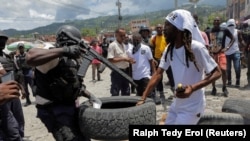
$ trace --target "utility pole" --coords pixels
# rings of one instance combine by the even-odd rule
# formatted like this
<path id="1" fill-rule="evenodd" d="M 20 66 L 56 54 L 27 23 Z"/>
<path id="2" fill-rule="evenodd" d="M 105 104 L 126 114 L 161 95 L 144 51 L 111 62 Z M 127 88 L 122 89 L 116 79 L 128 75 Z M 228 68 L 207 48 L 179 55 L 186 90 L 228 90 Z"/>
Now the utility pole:
<path id="1" fill-rule="evenodd" d="M 121 2 L 118 0 L 117 0 L 116 5 L 118 8 L 118 29 L 121 25 L 122 17 L 120 11 L 121 6 Z"/>
<path id="2" fill-rule="evenodd" d="M 178 0 L 175 0 L 175 9 L 178 9 Z"/>
<path id="3" fill-rule="evenodd" d="M 197 14 L 196 8 L 197 10 L 197 3 L 200 1 L 198 0 L 190 0 L 188 1 L 194 4 L 194 13 Z"/>

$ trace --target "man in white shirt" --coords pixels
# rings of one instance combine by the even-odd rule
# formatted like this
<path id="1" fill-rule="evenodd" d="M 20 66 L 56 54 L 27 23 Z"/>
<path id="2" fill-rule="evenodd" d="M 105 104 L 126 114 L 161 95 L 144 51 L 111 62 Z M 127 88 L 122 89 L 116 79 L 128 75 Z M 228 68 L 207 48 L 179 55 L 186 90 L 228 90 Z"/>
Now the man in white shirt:
<path id="1" fill-rule="evenodd" d="M 136 61 L 134 62 L 136 63 L 132 64 L 132 74 L 134 82 L 137 84 L 136 91 L 137 91 L 136 95 L 138 96 L 142 96 L 143 92 L 145 89 L 151 77 L 151 69 L 153 73 L 155 70 L 155 65 L 154 65 L 152 53 L 150 47 L 141 43 L 142 42 L 142 38 L 140 34 L 139 33 L 135 33 L 134 35 L 133 33 L 133 46 L 130 46 L 129 50 L 128 48 L 128 55 Z"/>
<path id="2" fill-rule="evenodd" d="M 172 67 L 176 90 L 175 95 L 176 97 L 170 107 L 167 118 L 164 124 L 197 124 L 201 116 L 204 112 L 205 108 L 205 91 L 204 87 L 211 83 L 217 79 L 221 76 L 221 72 L 213 58 L 209 55 L 208 51 L 205 46 L 204 41 L 200 33 L 199 29 L 194 20 L 190 12 L 180 9 L 172 12 L 166 17 L 164 33 L 168 40 L 169 46 L 165 50 L 163 55 L 162 55 L 159 67 L 153 75 L 146 89 L 143 94 L 142 98 L 138 101 L 137 105 L 143 104 L 148 95 L 153 89 L 162 76 L 163 72 L 171 66 Z M 180 88 L 176 89 L 178 85 Z"/>
<path id="3" fill-rule="evenodd" d="M 129 75 L 129 64 L 135 63 L 134 62 L 134 60 L 132 58 L 128 57 L 126 49 L 124 45 L 124 41 L 126 37 L 126 32 L 124 28 L 118 28 L 117 30 L 116 28 L 115 34 L 116 40 L 109 44 L 108 53 L 107 59 L 121 70 L 127 74 Z M 127 80 L 116 72 L 117 71 L 112 71 L 111 74 L 111 87 L 110 92 L 112 96 L 117 96 L 121 93 L 122 96 L 129 96 L 130 94 L 130 90 L 129 81 Z"/>
<path id="4" fill-rule="evenodd" d="M 240 87 L 241 68 L 241 59 L 240 44 L 243 44 L 245 47 L 245 44 L 243 40 L 241 31 L 236 29 L 236 24 L 234 19 L 229 19 L 227 22 L 227 27 L 230 32 L 231 32 L 234 37 L 235 41 L 229 49 L 225 51 L 225 53 L 227 61 L 227 85 L 232 85 L 232 78 L 231 73 L 232 63 L 233 61 L 233 64 L 236 76 L 236 80 L 235 85 L 236 87 Z M 227 36 L 226 38 L 226 44 L 227 46 L 230 42 L 230 40 Z"/>

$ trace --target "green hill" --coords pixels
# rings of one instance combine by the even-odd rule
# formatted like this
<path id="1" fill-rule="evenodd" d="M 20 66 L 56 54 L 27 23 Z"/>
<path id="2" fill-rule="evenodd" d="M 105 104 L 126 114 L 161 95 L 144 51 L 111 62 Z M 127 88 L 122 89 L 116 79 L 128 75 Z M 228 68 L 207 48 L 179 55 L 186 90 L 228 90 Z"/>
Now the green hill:
<path id="1" fill-rule="evenodd" d="M 118 25 L 118 17 L 119 16 L 116 15 L 112 16 L 105 16 L 83 20 L 69 20 L 62 23 L 54 23 L 46 26 L 40 27 L 30 30 L 24 30 L 20 31 L 13 29 L 4 30 L 4 31 L 8 36 L 13 37 L 18 37 L 22 35 L 23 36 L 28 37 L 32 35 L 32 33 L 38 32 L 38 33 L 43 35 L 46 34 L 54 34 L 59 26 L 66 24 L 69 24 L 74 26 L 81 30 L 85 28 L 94 29 L 95 29 L 97 34 L 99 32 L 103 29 L 108 30 L 114 30 Z M 122 18 L 121 26 L 126 27 L 128 28 L 128 24 L 131 20 L 138 19 L 146 18 L 150 21 L 150 25 L 155 25 L 158 23 L 163 23 L 167 14 L 173 10 L 174 9 L 169 9 L 171 10 L 164 10 L 152 12 L 147 13 L 139 15 L 123 15 Z M 196 10 L 202 22 L 206 18 L 213 12 L 222 10 L 224 8 L 220 6 L 210 6 L 202 5 L 204 6 L 199 6 Z M 195 10 L 189 7 L 184 7 L 186 8 L 190 11 L 194 11 Z"/>

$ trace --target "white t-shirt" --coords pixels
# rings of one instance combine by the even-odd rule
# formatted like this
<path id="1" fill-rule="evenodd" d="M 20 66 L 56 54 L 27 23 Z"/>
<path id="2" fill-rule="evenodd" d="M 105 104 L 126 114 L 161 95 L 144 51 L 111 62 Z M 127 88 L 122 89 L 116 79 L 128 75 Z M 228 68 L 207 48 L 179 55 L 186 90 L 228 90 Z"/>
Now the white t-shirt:
<path id="1" fill-rule="evenodd" d="M 132 54 L 133 46 L 130 46 L 127 52 L 128 56 L 132 58 L 137 62 L 133 64 L 132 65 L 132 71 L 133 79 L 135 80 L 139 80 L 146 77 L 150 78 L 151 76 L 151 68 L 149 60 L 152 60 L 153 58 L 151 50 L 149 46 L 142 44 L 139 50 L 134 54 Z"/>
<path id="2" fill-rule="evenodd" d="M 189 68 L 187 67 L 186 62 L 185 54 L 185 50 L 184 46 L 180 48 L 176 49 L 175 47 L 173 50 L 173 57 L 171 61 L 170 57 L 170 53 L 168 53 L 166 61 L 165 60 L 165 56 L 167 49 L 167 47 L 165 50 L 162 56 L 159 67 L 164 69 L 167 70 L 169 66 L 171 66 L 175 83 L 175 87 L 177 87 L 178 83 L 182 83 L 184 86 L 187 85 L 191 85 L 196 83 L 204 79 L 205 75 L 205 73 L 210 73 L 217 65 L 213 58 L 209 55 L 208 51 L 205 46 L 201 43 L 194 40 L 192 42 L 192 50 L 195 56 L 196 63 L 199 69 L 199 71 L 198 71 L 193 62 L 189 61 Z M 188 111 L 195 114 L 199 113 L 203 113 L 203 112 L 205 108 L 205 94 L 204 96 L 205 89 L 203 88 L 198 90 L 197 90 L 192 93 L 189 98 L 185 98 L 183 99 L 179 98 L 175 98 L 175 99 L 171 106 L 177 110 L 183 110 Z"/>
<path id="3" fill-rule="evenodd" d="M 226 55 L 230 55 L 235 53 L 238 52 L 239 52 L 239 45 L 238 41 L 239 43 L 238 38 L 238 30 L 236 29 L 235 29 L 231 31 L 230 29 L 230 31 L 232 34 L 235 40 L 232 46 L 226 51 L 225 52 Z M 226 48 L 230 42 L 231 39 L 227 37 L 226 38 L 226 44 L 225 42 Z"/>

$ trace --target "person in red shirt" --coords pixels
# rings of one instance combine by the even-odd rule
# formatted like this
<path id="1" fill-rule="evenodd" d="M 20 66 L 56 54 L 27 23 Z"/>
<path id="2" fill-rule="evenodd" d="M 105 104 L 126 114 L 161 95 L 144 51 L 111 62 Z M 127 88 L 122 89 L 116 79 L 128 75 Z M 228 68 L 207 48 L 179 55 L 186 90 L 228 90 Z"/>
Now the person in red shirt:
<path id="1" fill-rule="evenodd" d="M 97 73 L 97 81 L 101 81 L 101 77 L 99 72 L 98 69 L 100 68 L 101 64 L 101 62 L 99 60 L 95 59 L 93 60 L 92 61 L 92 80 L 95 81 L 96 81 L 95 77 L 96 75 L 96 71 Z M 91 45 L 94 50 L 99 54 L 102 55 L 102 49 L 98 44 L 98 40 L 94 39 L 93 41 L 92 39 Z"/>

